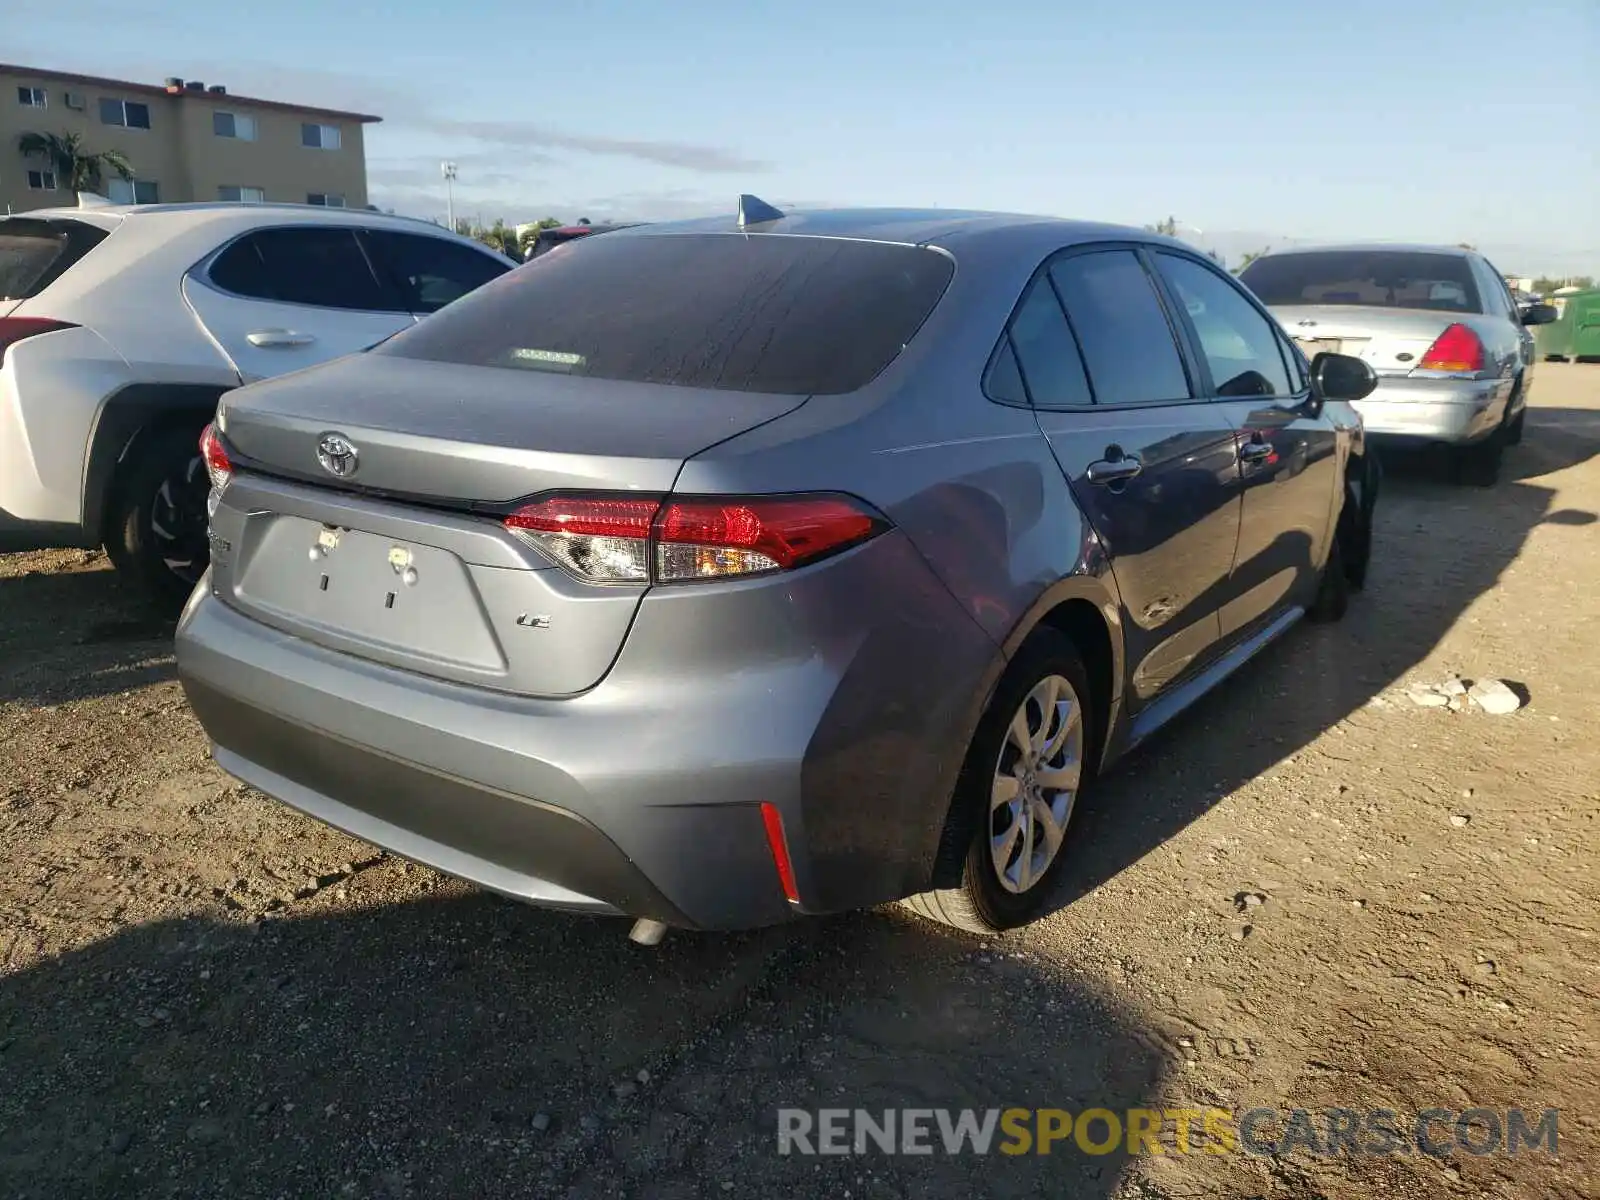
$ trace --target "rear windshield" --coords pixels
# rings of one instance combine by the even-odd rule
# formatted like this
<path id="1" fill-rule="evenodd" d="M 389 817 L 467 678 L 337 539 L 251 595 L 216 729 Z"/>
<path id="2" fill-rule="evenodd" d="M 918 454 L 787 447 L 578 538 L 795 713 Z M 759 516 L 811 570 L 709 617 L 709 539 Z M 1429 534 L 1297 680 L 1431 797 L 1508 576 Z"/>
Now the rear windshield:
<path id="1" fill-rule="evenodd" d="M 593 378 L 763 393 L 836 394 L 854 391 L 872 380 L 899 354 L 937 304 L 954 272 L 949 258 L 913 246 L 808 237 L 716 234 L 586 237 L 517 269 L 388 341 L 373 352 L 416 359 L 588 376 Z"/>
<path id="2" fill-rule="evenodd" d="M 1479 292 L 1467 257 L 1421 252 L 1375 251 L 1326 251 L 1270 255 L 1253 261 L 1239 277 L 1268 306 L 1313 305 L 1352 305 L 1466 313 L 1482 312 Z"/>
<path id="3" fill-rule="evenodd" d="M 105 231 L 78 221 L 67 220 L 55 221 L 11 218 L 0 220 L 0 300 L 19 300 L 34 297 L 107 236 Z"/>

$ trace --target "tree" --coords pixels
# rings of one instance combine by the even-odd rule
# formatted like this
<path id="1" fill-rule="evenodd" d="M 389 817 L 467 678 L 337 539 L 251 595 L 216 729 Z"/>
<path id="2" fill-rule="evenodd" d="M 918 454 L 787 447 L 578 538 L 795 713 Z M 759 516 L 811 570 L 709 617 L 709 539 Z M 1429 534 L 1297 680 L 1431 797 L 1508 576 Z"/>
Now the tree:
<path id="1" fill-rule="evenodd" d="M 107 172 L 130 182 L 134 175 L 133 166 L 121 152 L 113 150 L 88 152 L 81 135 L 76 133 L 59 134 L 30 132 L 20 135 L 18 146 L 23 156 L 41 158 L 50 164 L 59 181 L 75 192 L 100 192 Z"/>
<path id="2" fill-rule="evenodd" d="M 544 230 L 559 227 L 563 224 L 557 217 L 544 217 L 524 230 L 521 240 L 521 247 L 524 257 L 531 252 L 539 233 Z"/>
<path id="3" fill-rule="evenodd" d="M 1270 247 L 1264 247 L 1256 251 L 1248 251 L 1243 254 L 1238 265 L 1234 270 L 1234 274 L 1239 274 L 1254 261 L 1268 253 Z"/>
<path id="4" fill-rule="evenodd" d="M 1163 220 L 1145 227 L 1147 231 L 1170 237 L 1177 237 L 1178 223 L 1175 217 L 1169 216 Z"/>
<path id="5" fill-rule="evenodd" d="M 589 218 L 583 217 L 578 220 L 577 224 L 581 226 L 590 226 L 591 222 Z"/>
<path id="6" fill-rule="evenodd" d="M 1458 248 L 1471 252 L 1476 252 L 1476 247 L 1470 243 L 1462 242 L 1457 244 L 1457 248 Z"/>
<path id="7" fill-rule="evenodd" d="M 1561 278 L 1547 277 L 1541 277 L 1534 280 L 1533 285 L 1533 291 L 1542 295 L 1546 295 L 1562 287 L 1573 286 L 1586 290 L 1591 289 L 1594 285 L 1594 279 L 1590 276 L 1570 276 Z"/>

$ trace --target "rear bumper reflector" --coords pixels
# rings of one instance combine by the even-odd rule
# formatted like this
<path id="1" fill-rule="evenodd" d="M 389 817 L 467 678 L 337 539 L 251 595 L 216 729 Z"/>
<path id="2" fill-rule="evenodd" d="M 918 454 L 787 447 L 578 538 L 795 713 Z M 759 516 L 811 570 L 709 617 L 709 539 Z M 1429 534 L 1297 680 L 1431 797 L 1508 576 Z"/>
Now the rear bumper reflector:
<path id="1" fill-rule="evenodd" d="M 781 815 L 775 805 L 769 802 L 763 802 L 760 807 L 764 825 L 777 872 L 785 895 L 790 903 L 798 903 L 799 897 L 793 868 L 783 828 Z"/>

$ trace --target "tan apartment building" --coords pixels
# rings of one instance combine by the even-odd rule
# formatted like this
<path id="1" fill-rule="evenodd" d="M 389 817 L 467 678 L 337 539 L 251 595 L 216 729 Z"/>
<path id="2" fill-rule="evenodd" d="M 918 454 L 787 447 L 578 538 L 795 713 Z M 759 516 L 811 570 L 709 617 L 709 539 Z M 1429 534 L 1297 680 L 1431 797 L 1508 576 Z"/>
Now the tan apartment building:
<path id="1" fill-rule="evenodd" d="M 87 152 L 119 150 L 134 168 L 134 181 L 125 182 L 108 173 L 102 187 L 117 202 L 270 201 L 361 207 L 368 203 L 363 129 L 380 117 L 228 94 L 225 86 L 173 78 L 158 86 L 0 63 L 0 214 L 77 203 L 70 185 L 47 160 L 22 155 L 19 143 L 24 134 L 79 134 Z"/>

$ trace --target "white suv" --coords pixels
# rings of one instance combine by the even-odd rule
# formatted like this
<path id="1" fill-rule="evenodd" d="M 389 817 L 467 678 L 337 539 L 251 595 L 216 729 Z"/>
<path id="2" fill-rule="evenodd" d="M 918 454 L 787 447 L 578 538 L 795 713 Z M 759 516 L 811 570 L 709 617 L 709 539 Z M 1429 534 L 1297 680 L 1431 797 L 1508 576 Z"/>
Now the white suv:
<path id="1" fill-rule="evenodd" d="M 53 546 L 104 546 L 117 568 L 157 597 L 185 596 L 206 565 L 206 478 L 196 444 L 223 391 L 364 349 L 516 266 L 512 261 L 477 243 L 423 222 L 355 210 L 237 203 L 86 207 L 37 211 L 0 219 L 0 551 Z"/>

